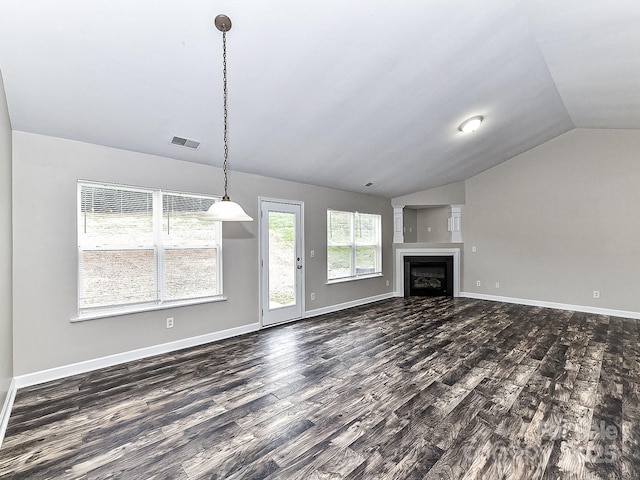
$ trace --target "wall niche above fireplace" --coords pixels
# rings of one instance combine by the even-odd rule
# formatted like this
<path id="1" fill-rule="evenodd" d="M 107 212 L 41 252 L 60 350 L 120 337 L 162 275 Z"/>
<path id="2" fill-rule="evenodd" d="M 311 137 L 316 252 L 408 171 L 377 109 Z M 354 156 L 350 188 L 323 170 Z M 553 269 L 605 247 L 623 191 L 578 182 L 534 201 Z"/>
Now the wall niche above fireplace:
<path id="1" fill-rule="evenodd" d="M 454 263 L 453 256 L 404 256 L 404 296 L 454 296 Z"/>

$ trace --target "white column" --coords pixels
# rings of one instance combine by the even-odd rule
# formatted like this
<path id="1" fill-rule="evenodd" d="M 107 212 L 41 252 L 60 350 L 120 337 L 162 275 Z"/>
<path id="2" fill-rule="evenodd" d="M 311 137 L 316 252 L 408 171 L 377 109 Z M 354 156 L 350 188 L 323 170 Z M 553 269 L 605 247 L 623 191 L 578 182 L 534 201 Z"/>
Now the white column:
<path id="1" fill-rule="evenodd" d="M 394 230 L 393 243 L 404 243 L 404 236 L 403 213 L 404 205 L 393 205 L 394 211 Z"/>
<path id="2" fill-rule="evenodd" d="M 450 205 L 451 212 L 448 221 L 448 229 L 450 233 L 450 243 L 462 243 L 461 220 L 461 205 Z"/>

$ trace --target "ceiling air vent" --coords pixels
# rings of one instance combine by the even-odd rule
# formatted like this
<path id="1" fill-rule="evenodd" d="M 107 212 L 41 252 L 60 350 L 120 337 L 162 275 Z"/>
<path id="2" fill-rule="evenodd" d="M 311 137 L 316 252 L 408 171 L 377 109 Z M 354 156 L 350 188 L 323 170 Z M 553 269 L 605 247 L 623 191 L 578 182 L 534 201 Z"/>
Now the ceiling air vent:
<path id="1" fill-rule="evenodd" d="M 196 149 L 200 146 L 200 142 L 176 136 L 174 136 L 171 141 L 171 144 L 188 148 L 192 149 Z"/>

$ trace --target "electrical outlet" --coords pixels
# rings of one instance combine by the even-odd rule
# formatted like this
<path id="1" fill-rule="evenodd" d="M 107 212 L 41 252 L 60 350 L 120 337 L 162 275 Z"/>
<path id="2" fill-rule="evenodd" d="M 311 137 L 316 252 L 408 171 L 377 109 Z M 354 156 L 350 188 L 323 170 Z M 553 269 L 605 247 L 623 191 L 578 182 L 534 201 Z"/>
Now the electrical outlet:
<path id="1" fill-rule="evenodd" d="M 500 283 L 498 282 L 495 283 L 495 288 L 498 289 L 500 288 Z"/>
<path id="2" fill-rule="evenodd" d="M 476 281 L 476 286 L 479 287 L 481 286 L 481 281 L 479 280 Z"/>
<path id="3" fill-rule="evenodd" d="M 593 293 L 593 298 L 598 299 L 600 298 L 600 291 L 598 290 L 594 290 Z"/>
<path id="4" fill-rule="evenodd" d="M 166 319 L 166 328 L 173 328 L 174 326 L 174 318 L 172 317 Z"/>
<path id="5" fill-rule="evenodd" d="M 311 292 L 310 294 L 310 298 L 313 302 L 316 298 L 316 296 L 315 292 Z"/>
<path id="6" fill-rule="evenodd" d="M 431 232 L 432 230 L 433 229 L 429 226 L 428 228 L 427 226 L 427 232 Z"/>
<path id="7" fill-rule="evenodd" d="M 389 287 L 390 285 L 390 281 L 388 280 L 386 280 L 386 286 Z"/>
<path id="8" fill-rule="evenodd" d="M 315 252 L 316 251 L 312 250 L 310 252 L 310 257 L 313 258 L 315 257 Z"/>

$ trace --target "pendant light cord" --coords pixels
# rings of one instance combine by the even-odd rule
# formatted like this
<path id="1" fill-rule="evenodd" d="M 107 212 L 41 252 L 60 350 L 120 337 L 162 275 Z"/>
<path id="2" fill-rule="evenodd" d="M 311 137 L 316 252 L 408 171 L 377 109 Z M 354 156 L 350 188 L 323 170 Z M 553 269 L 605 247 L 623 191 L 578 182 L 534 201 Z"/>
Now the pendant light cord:
<path id="1" fill-rule="evenodd" d="M 228 180 L 227 175 L 228 153 L 228 124 L 227 101 L 227 74 L 226 51 L 226 29 L 223 23 L 222 37 L 223 41 L 223 104 L 224 136 L 224 160 L 223 164 L 224 180 L 224 195 L 223 200 L 229 200 L 228 193 Z"/>

